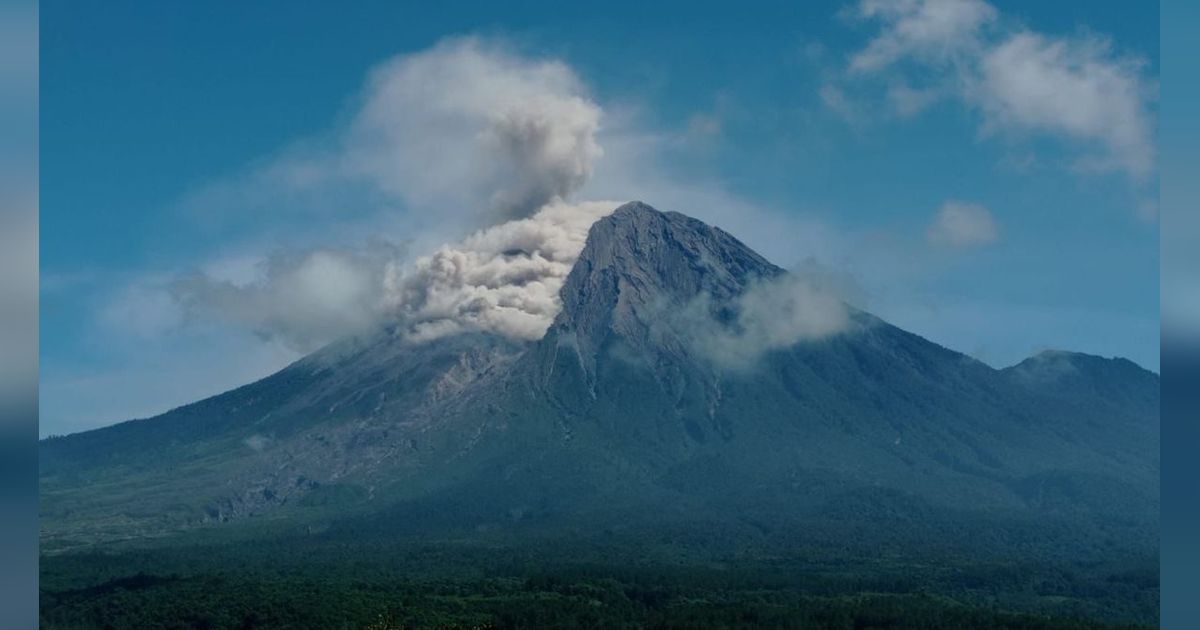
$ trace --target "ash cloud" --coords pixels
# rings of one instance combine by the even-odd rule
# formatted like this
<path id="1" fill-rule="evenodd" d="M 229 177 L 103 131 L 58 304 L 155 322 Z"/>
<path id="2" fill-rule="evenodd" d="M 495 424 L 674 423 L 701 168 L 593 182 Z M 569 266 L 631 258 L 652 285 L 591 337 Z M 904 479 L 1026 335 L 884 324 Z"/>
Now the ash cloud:
<path id="1" fill-rule="evenodd" d="M 569 66 L 558 60 L 525 58 L 497 43 L 468 36 L 446 40 L 424 52 L 396 57 L 373 71 L 363 95 L 363 103 L 344 136 L 341 165 L 350 175 L 365 176 L 386 193 L 399 197 L 413 206 L 486 210 L 488 221 L 527 217 L 550 202 L 567 199 L 586 182 L 602 152 L 595 139 L 603 110 L 588 98 L 584 85 Z"/>
<path id="2" fill-rule="evenodd" d="M 257 277 L 244 281 L 217 278 L 211 273 L 197 272 L 173 281 L 168 288 L 170 301 L 179 306 L 184 320 L 213 319 L 251 330 L 262 339 L 276 341 L 298 352 L 309 352 L 343 336 L 364 332 L 383 322 L 396 324 L 405 338 L 416 343 L 462 332 L 482 331 L 522 340 L 540 339 L 562 306 L 558 292 L 583 248 L 591 224 L 617 207 L 619 202 L 582 202 L 575 205 L 559 201 L 550 203 L 530 217 L 513 220 L 478 231 L 455 243 L 443 245 L 431 254 L 407 261 L 396 246 L 381 241 L 359 250 L 315 249 L 298 252 L 277 252 L 259 263 Z M 143 299 L 136 310 L 145 311 Z"/>
<path id="3" fill-rule="evenodd" d="M 447 245 L 407 266 L 392 266 L 384 283 L 388 307 L 402 323 L 405 335 L 412 341 L 424 341 L 464 331 L 487 331 L 518 339 L 535 340 L 543 335 L 561 308 L 559 291 L 584 246 L 589 228 L 598 219 L 612 212 L 619 204 L 615 202 L 584 202 L 577 204 L 554 202 L 528 218 L 510 221 L 472 234 L 458 244 Z"/>
<path id="4" fill-rule="evenodd" d="M 428 50 L 393 58 L 374 69 L 347 124 L 336 133 L 331 151 L 290 156 L 265 171 L 286 187 L 327 186 L 336 181 L 360 181 L 404 205 L 406 214 L 451 224 L 466 217 L 468 223 L 492 225 L 416 260 L 405 260 L 394 248 L 322 249 L 274 253 L 262 263 L 260 277 L 245 283 L 217 279 L 210 273 L 195 273 L 171 283 L 170 293 L 189 319 L 210 318 L 251 329 L 258 335 L 304 353 L 382 322 L 398 322 L 405 335 L 416 342 L 468 330 L 488 331 L 523 340 L 542 335 L 559 308 L 558 290 L 583 246 L 589 226 L 618 204 L 604 202 L 568 203 L 568 199 L 586 182 L 602 152 L 595 139 L 602 113 L 571 68 L 559 60 L 524 57 L 498 42 L 465 37 L 444 40 Z"/>

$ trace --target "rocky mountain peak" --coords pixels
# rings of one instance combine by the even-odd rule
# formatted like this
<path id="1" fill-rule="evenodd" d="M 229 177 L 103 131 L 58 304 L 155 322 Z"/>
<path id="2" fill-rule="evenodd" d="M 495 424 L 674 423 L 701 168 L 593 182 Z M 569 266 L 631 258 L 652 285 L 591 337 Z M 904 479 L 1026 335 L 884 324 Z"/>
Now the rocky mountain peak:
<path id="1" fill-rule="evenodd" d="M 642 202 L 635 201 L 624 204 L 592 226 L 585 247 L 560 293 L 564 305 L 554 324 L 553 332 L 574 337 L 582 356 L 593 356 L 609 334 L 615 334 L 638 346 L 661 342 L 650 339 L 653 322 L 663 310 L 681 306 L 702 295 L 718 308 L 740 294 L 755 279 L 775 276 L 785 272 L 722 230 L 677 212 L 661 212 Z"/>

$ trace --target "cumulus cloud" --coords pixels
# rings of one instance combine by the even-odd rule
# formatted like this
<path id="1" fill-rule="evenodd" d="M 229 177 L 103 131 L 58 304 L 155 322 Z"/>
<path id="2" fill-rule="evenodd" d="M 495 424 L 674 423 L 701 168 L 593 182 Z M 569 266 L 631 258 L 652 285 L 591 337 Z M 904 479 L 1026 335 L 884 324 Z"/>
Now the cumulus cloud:
<path id="1" fill-rule="evenodd" d="M 411 340 L 420 341 L 464 331 L 488 331 L 519 339 L 534 340 L 542 336 L 561 308 L 559 290 L 584 246 L 589 228 L 598 219 L 612 212 L 618 202 L 585 202 L 577 204 L 555 202 L 546 206 L 532 217 L 514 220 L 474 233 L 458 244 L 444 246 L 409 266 L 390 268 L 385 283 L 386 299 Z"/>
<path id="2" fill-rule="evenodd" d="M 962 249 L 983 245 L 996 241 L 999 236 L 999 230 L 989 210 L 980 204 L 951 200 L 945 202 L 938 211 L 926 232 L 927 239 L 931 244 Z"/>
<path id="3" fill-rule="evenodd" d="M 1142 61 L 1116 56 L 1107 40 L 1092 36 L 1070 39 L 1056 39 L 1030 32 L 1019 32 L 987 51 L 981 61 L 978 82 L 967 94 L 980 105 L 990 126 L 1022 130 L 1058 133 L 1099 147 L 1099 153 L 1084 160 L 1085 166 L 1105 170 L 1122 170 L 1136 176 L 1145 176 L 1153 167 L 1152 128 L 1147 106 L 1150 90 L 1141 77 Z"/>
<path id="4" fill-rule="evenodd" d="M 602 113 L 571 68 L 561 61 L 525 58 L 494 42 L 471 37 L 446 40 L 424 52 L 396 57 L 373 70 L 363 96 L 363 103 L 344 135 L 341 165 L 351 173 L 366 176 L 382 190 L 418 206 L 449 206 L 485 210 L 502 219 L 528 216 L 554 199 L 566 199 L 586 181 L 601 150 L 595 139 Z"/>
<path id="5" fill-rule="evenodd" d="M 1090 34 L 1051 36 L 1006 22 L 996 8 L 982 0 L 862 0 L 855 15 L 878 24 L 879 30 L 866 46 L 848 59 L 847 84 L 870 77 L 895 66 L 930 85 L 915 89 L 893 81 L 887 93 L 891 105 L 900 115 L 912 115 L 943 95 L 955 98 L 980 113 L 985 133 L 1006 132 L 1020 137 L 1041 135 L 1059 138 L 1074 144 L 1081 153 L 1078 166 L 1091 170 L 1123 172 L 1139 181 L 1155 168 L 1151 104 L 1156 97 L 1154 82 L 1145 75 L 1145 61 L 1118 53 L 1107 39 Z M 840 114 L 841 108 L 834 104 L 829 106 Z"/>
<path id="6" fill-rule="evenodd" d="M 851 323 L 850 309 L 835 288 L 818 275 L 798 271 L 754 282 L 737 299 L 733 307 L 735 313 L 729 322 L 715 316 L 710 296 L 702 295 L 682 309 L 666 315 L 692 348 L 715 365 L 728 369 L 745 369 L 754 365 L 768 352 L 793 346 L 798 343 L 824 338 L 847 330 Z"/>

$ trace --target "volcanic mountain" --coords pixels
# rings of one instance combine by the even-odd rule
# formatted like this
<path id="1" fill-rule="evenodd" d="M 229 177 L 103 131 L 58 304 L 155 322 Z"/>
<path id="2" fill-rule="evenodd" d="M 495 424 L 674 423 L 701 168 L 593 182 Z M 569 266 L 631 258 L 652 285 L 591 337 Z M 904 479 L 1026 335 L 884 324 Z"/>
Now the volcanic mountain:
<path id="1" fill-rule="evenodd" d="M 419 539 L 450 536 L 594 538 L 706 532 L 724 545 L 786 546 L 795 543 L 943 546 L 1008 553 L 1041 543 L 1081 554 L 1121 548 L 1156 550 L 1159 464 L 1158 376 L 1127 361 L 1061 352 L 1044 353 L 1001 371 L 838 302 L 839 325 L 792 337 L 756 336 L 753 326 L 774 325 L 770 300 L 749 320 L 747 297 L 788 285 L 790 276 L 723 231 L 683 215 L 632 202 L 596 222 L 561 292 L 562 310 L 541 340 L 526 343 L 478 331 L 413 343 L 392 327 L 337 342 L 256 383 L 153 417 L 41 442 L 42 549 L 54 551 L 120 540 L 186 536 L 191 532 L 236 531 L 248 523 L 301 532 L 380 531 Z"/>

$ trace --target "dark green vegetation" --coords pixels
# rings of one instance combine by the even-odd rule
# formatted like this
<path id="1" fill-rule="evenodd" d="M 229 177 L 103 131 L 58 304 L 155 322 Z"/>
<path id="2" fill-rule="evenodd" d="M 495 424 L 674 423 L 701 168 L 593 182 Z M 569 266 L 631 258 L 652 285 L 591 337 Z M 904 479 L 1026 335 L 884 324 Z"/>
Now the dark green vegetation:
<path id="1" fill-rule="evenodd" d="M 40 444 L 45 618 L 70 623 L 136 623 L 94 614 L 212 614 L 242 611 L 291 609 L 315 626 L 388 618 L 437 623 L 519 625 L 513 615 L 561 615 L 602 625 L 676 623 L 759 615 L 757 626 L 779 619 L 831 621 L 860 610 L 864 627 L 886 624 L 888 614 L 944 627 L 1033 624 L 989 609 L 1154 623 L 1157 605 L 1158 377 L 1125 360 L 1046 352 L 1000 371 L 852 309 L 843 332 L 741 356 L 757 338 L 742 315 L 755 288 L 787 276 L 725 233 L 686 217 L 630 203 L 596 224 L 561 293 L 563 310 L 541 340 L 523 343 L 474 332 L 414 344 L 393 328 L 335 344 L 259 382 L 161 415 Z M 713 351 L 704 335 L 714 330 L 735 342 Z M 657 588 L 665 593 L 652 605 L 628 594 Z"/>
<path id="2" fill-rule="evenodd" d="M 111 627 L 247 628 L 252 627 L 389 628 L 631 627 L 954 628 L 1085 628 L 1141 626 L 1094 621 L 1099 618 L 1152 620 L 1157 601 L 1157 569 L 1111 563 L 1059 568 L 1013 563 L 989 565 L 950 562 L 909 564 L 900 558 L 821 560 L 815 556 L 670 562 L 651 555 L 624 557 L 572 545 L 573 559 L 548 546 L 521 550 L 449 545 L 401 550 L 385 545 L 294 539 L 266 545 L 199 547 L 186 546 L 118 554 L 86 553 L 44 559 L 42 589 L 44 628 Z"/>

